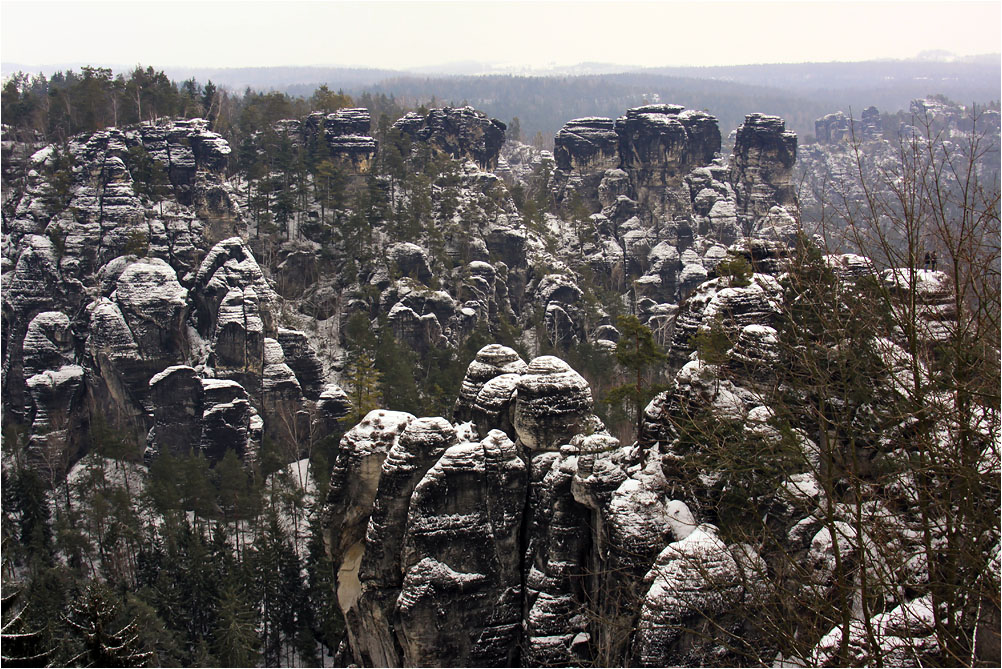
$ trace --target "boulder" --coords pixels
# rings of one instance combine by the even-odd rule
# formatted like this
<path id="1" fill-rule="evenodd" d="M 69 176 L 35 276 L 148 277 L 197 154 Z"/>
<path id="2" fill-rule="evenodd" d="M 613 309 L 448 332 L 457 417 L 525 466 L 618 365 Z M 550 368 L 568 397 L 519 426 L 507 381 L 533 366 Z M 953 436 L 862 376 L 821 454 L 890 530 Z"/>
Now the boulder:
<path id="1" fill-rule="evenodd" d="M 339 436 L 343 430 L 341 426 L 342 422 L 351 412 L 351 403 L 345 391 L 336 384 L 331 383 L 325 385 L 317 400 L 314 421 L 315 428 L 314 433 L 321 439 L 329 438 L 332 434 Z"/>
<path id="2" fill-rule="evenodd" d="M 591 391 L 587 382 L 564 361 L 553 356 L 542 356 L 533 360 L 517 382 L 513 425 L 521 443 L 525 448 L 535 451 L 556 451 L 581 429 L 593 406 Z"/>
<path id="3" fill-rule="evenodd" d="M 186 356 L 188 346 L 186 329 L 184 324 L 188 311 L 188 291 L 179 284 L 175 270 L 164 261 L 158 258 L 141 259 L 127 265 L 118 277 L 112 299 L 117 303 L 142 356 L 148 360 L 156 360 L 165 364 L 178 363 Z"/>
<path id="4" fill-rule="evenodd" d="M 755 592 L 745 587 L 746 579 L 755 578 L 754 574 L 765 575 L 765 565 L 755 553 L 737 548 L 733 551 L 717 536 L 716 527 L 702 524 L 682 539 L 668 545 L 657 558 L 645 580 L 650 586 L 645 596 L 638 625 L 635 653 L 640 666 L 700 666 L 710 663 L 733 664 L 741 658 L 733 648 L 734 634 L 739 634 L 753 611 Z"/>
<path id="5" fill-rule="evenodd" d="M 497 344 L 492 344 L 482 348 L 468 367 L 459 392 L 453 412 L 455 422 L 464 422 L 472 419 L 474 408 L 480 392 L 486 383 L 496 377 L 507 374 L 521 374 L 528 368 L 526 364 L 513 349 Z M 480 427 L 488 430 L 498 426 L 489 423 Z"/>
<path id="6" fill-rule="evenodd" d="M 24 377 L 29 378 L 48 369 L 58 369 L 63 366 L 74 362 L 73 337 L 68 316 L 61 312 L 42 312 L 33 318 L 29 324 L 23 342 L 23 361 Z"/>
<path id="7" fill-rule="evenodd" d="M 391 264 L 391 269 L 395 270 L 397 276 L 409 277 L 426 284 L 432 276 L 427 253 L 421 246 L 408 242 L 401 242 L 390 245 L 386 251 L 387 257 Z"/>
<path id="8" fill-rule="evenodd" d="M 505 373 L 494 377 L 482 385 L 477 395 L 470 417 L 479 436 L 485 437 L 490 430 L 500 430 L 513 440 L 517 438 L 512 421 L 513 399 L 520 374 L 514 373 Z"/>

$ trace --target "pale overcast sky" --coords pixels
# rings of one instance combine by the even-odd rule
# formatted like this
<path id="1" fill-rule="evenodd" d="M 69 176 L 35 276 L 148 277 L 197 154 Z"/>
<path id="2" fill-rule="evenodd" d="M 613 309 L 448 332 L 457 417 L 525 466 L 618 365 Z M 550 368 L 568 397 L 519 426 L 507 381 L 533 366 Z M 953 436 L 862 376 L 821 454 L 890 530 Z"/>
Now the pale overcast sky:
<path id="1" fill-rule="evenodd" d="M 0 56 L 4 62 L 31 65 L 78 63 L 199 67 L 303 65 L 338 65 L 400 69 L 469 60 L 524 66 L 567 65 L 590 61 L 645 66 L 696 65 L 907 58 L 927 50 L 944 50 L 963 55 L 1001 52 L 1002 2 L 581 2 L 373 2 L 88 2 L 2 1 Z"/>

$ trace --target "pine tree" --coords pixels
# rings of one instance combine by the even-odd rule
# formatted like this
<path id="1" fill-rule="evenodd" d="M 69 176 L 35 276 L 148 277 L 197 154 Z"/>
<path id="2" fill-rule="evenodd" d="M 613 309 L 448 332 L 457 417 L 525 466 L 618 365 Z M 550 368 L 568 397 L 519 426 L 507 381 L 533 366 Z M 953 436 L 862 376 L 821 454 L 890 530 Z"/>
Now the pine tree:
<path id="1" fill-rule="evenodd" d="M 307 588 L 306 592 L 313 634 L 320 643 L 330 651 L 336 651 L 345 633 L 344 621 L 336 597 L 335 577 L 333 564 L 326 550 L 323 528 L 319 514 L 314 514 L 310 523 L 310 536 L 306 556 Z"/>
<path id="2" fill-rule="evenodd" d="M 39 666 L 47 664 L 52 654 L 52 649 L 46 647 L 44 633 L 39 629 L 33 629 L 26 614 L 28 604 L 22 603 L 21 590 L 12 587 L 2 595 L 2 640 L 2 655 L 0 659 L 5 667 Z"/>
<path id="3" fill-rule="evenodd" d="M 209 121 L 211 126 L 215 119 L 218 113 L 218 103 L 216 98 L 217 92 L 217 87 L 209 79 L 203 89 L 201 101 L 202 108 L 202 112 Z"/>
<path id="4" fill-rule="evenodd" d="M 132 177 L 134 192 L 138 195 L 147 197 L 153 202 L 160 202 L 168 193 L 172 185 L 164 166 L 150 155 L 143 145 L 138 144 L 129 148 L 126 157 L 126 162 Z"/>
<path id="5" fill-rule="evenodd" d="M 315 184 L 316 196 L 321 206 L 321 224 L 324 228 L 324 234 L 328 236 L 329 232 L 327 226 L 327 210 L 335 210 L 341 208 L 344 204 L 348 182 L 347 173 L 326 157 L 318 163 L 315 170 Z M 325 236 L 324 242 L 330 243 L 330 239 Z"/>
<path id="6" fill-rule="evenodd" d="M 235 524 L 238 554 L 240 549 L 240 527 L 241 517 L 247 515 L 248 511 L 249 499 L 252 495 L 250 474 L 244 467 L 233 449 L 228 449 L 224 456 L 216 465 L 213 471 L 213 477 L 217 492 L 218 507 L 222 511 L 224 524 Z"/>
<path id="7" fill-rule="evenodd" d="M 5 560 L 13 553 L 34 571 L 52 563 L 53 551 L 53 537 L 50 508 L 46 496 L 44 484 L 37 473 L 19 464 L 15 468 L 3 470 L 4 550 Z M 12 533 L 8 542 L 8 532 Z"/>
<path id="8" fill-rule="evenodd" d="M 119 621 L 119 605 L 105 585 L 92 581 L 71 607 L 71 614 L 66 620 L 78 645 L 79 652 L 66 664 L 84 666 L 111 667 L 132 667 L 145 666 L 153 656 L 152 652 L 139 650 L 138 641 L 139 635 L 133 619 L 123 624 Z"/>
<path id="9" fill-rule="evenodd" d="M 266 665 L 274 666 L 279 663 L 282 650 L 282 633 L 288 626 L 288 618 L 290 606 L 285 580 L 285 567 L 286 537 L 279 520 L 275 505 L 268 505 L 263 527 L 259 528 L 249 560 L 256 605 L 261 612 L 263 654 Z"/>
<path id="10" fill-rule="evenodd" d="M 642 324 L 635 315 L 622 315 L 617 317 L 616 324 L 621 336 L 615 351 L 616 359 L 622 367 L 635 374 L 635 383 L 625 384 L 612 388 L 608 394 L 605 401 L 613 404 L 627 402 L 633 405 L 637 423 L 637 440 L 642 438 L 641 429 L 643 417 L 643 409 L 648 401 L 663 388 L 658 384 L 648 382 L 645 378 L 651 368 L 667 359 L 666 355 L 660 351 L 654 341 L 650 328 Z"/>
<path id="11" fill-rule="evenodd" d="M 352 411 L 347 420 L 354 424 L 361 420 L 368 412 L 378 408 L 382 404 L 381 382 L 381 374 L 376 368 L 374 362 L 367 352 L 359 351 L 354 354 L 349 367 L 346 381 L 350 389 L 353 402 Z"/>
<path id="12" fill-rule="evenodd" d="M 256 666 L 259 661 L 259 651 L 261 640 L 256 629 L 257 622 L 255 612 L 245 600 L 239 589 L 234 585 L 229 585 L 223 589 L 220 595 L 217 624 L 212 637 L 212 648 L 221 665 L 225 667 L 239 667 Z"/>
<path id="13" fill-rule="evenodd" d="M 695 348 L 701 361 L 706 364 L 713 365 L 724 365 L 729 359 L 728 351 L 732 348 L 732 344 L 725 331 L 721 320 L 718 318 L 711 321 L 707 328 L 701 328 L 691 339 L 691 343 Z"/>

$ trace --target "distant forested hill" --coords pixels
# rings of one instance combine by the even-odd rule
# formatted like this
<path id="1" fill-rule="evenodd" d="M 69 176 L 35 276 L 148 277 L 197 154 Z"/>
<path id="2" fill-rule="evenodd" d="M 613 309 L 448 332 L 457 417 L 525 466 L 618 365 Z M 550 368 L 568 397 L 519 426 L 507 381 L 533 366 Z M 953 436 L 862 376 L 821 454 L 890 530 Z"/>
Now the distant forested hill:
<path id="1" fill-rule="evenodd" d="M 343 85 L 348 93 L 381 93 L 414 104 L 431 102 L 460 104 L 466 102 L 505 122 L 518 116 L 524 139 L 530 139 L 538 131 L 549 141 L 566 120 L 587 115 L 618 116 L 625 108 L 657 99 L 711 111 L 718 117 L 724 137 L 739 125 L 747 112 L 756 111 L 780 115 L 803 139 L 814 134 L 814 119 L 836 110 L 859 110 L 873 104 L 886 113 L 908 108 L 909 100 L 937 93 L 963 103 L 999 101 L 1002 70 L 998 57 L 969 62 L 875 61 L 856 63 L 806 63 L 697 68 L 665 68 L 603 75 L 542 77 L 502 75 L 417 77 L 412 75 L 396 76 L 367 86 L 328 81 L 332 89 Z M 309 84 L 287 87 L 287 92 L 308 94 L 312 89 Z"/>
<path id="2" fill-rule="evenodd" d="M 355 99 L 384 95 L 405 107 L 469 104 L 506 122 L 517 116 L 523 141 L 531 141 L 538 132 L 546 144 L 568 119 L 585 116 L 617 116 L 630 106 L 657 101 L 677 103 L 690 108 L 706 109 L 718 117 L 724 138 L 743 121 L 744 115 L 753 111 L 781 115 L 804 142 L 814 136 L 814 119 L 834 111 L 860 110 L 873 104 L 885 114 L 908 108 L 909 100 L 937 93 L 964 104 L 999 101 L 1002 76 L 999 56 L 992 55 L 952 62 L 918 60 L 782 64 L 700 67 L 669 67 L 576 76 L 556 70 L 548 76 L 427 74 L 379 69 L 326 67 L 214 68 L 165 68 L 166 75 L 177 82 L 192 78 L 200 82 L 210 81 L 239 95 L 248 87 L 257 91 L 279 91 L 294 97 L 309 98 L 321 83 L 349 94 Z M 571 71 L 605 72 L 614 66 L 592 63 Z M 5 78 L 18 69 L 33 73 L 34 68 L 7 63 L 2 67 Z M 470 72 L 474 66 L 458 64 L 451 71 Z"/>
<path id="3" fill-rule="evenodd" d="M 568 119 L 586 116 L 619 116 L 627 108 L 654 101 L 677 103 L 690 108 L 705 109 L 717 116 L 724 136 L 736 128 L 750 111 L 778 114 L 787 119 L 788 125 L 801 134 L 813 132 L 815 119 L 840 107 L 834 100 L 814 99 L 792 95 L 779 89 L 728 82 L 636 73 L 614 75 L 567 77 L 532 77 L 498 76 L 435 78 L 401 78 L 385 81 L 367 90 L 393 96 L 406 102 L 423 102 L 431 95 L 440 103 L 469 104 L 505 121 L 518 116 L 524 139 L 528 140 L 538 131 L 549 140 Z"/>

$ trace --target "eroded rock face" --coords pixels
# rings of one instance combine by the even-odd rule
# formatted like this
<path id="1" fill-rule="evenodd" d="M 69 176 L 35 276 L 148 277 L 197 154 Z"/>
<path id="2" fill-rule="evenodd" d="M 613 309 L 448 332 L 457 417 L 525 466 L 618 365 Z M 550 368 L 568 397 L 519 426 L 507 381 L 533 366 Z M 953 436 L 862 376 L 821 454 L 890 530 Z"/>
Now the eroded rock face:
<path id="1" fill-rule="evenodd" d="M 255 462 L 264 434 L 264 422 L 250 401 L 247 391 L 236 381 L 221 379 L 202 379 L 203 399 L 202 428 L 199 447 L 210 462 L 218 462 L 228 449 L 232 449 L 247 463 Z"/>
<path id="2" fill-rule="evenodd" d="M 360 174 L 370 171 L 372 159 L 377 149 L 377 142 L 370 136 L 371 116 L 369 110 L 364 108 L 339 109 L 323 118 L 323 124 L 327 144 L 332 156 L 343 165 L 350 166 L 353 171 Z"/>
<path id="3" fill-rule="evenodd" d="M 154 407 L 153 424 L 147 440 L 148 449 L 146 457 L 148 461 L 164 453 L 178 456 L 187 454 L 200 445 L 202 429 L 203 395 L 203 385 L 195 370 L 188 366 L 170 366 L 149 380 L 151 400 Z"/>
<path id="4" fill-rule="evenodd" d="M 410 308 L 398 302 L 390 311 L 388 315 L 388 321 L 397 339 L 406 343 L 414 350 L 425 353 L 432 348 L 445 346 L 447 342 L 443 334 L 442 327 L 435 313 L 420 315 Z"/>
<path id="5" fill-rule="evenodd" d="M 490 119 L 484 114 L 468 106 L 460 108 L 450 108 L 432 109 L 425 117 L 413 112 L 406 114 L 392 126 L 418 140 L 427 142 L 435 148 L 455 158 L 472 160 L 482 167 L 490 169 L 496 166 L 501 147 L 504 142 L 505 124 L 495 119 Z"/>
<path id="6" fill-rule="evenodd" d="M 508 198 L 474 227 L 465 248 L 448 239 L 443 254 L 379 236 L 386 256 L 359 270 L 360 293 L 348 294 L 348 312 L 387 318 L 387 327 L 417 351 L 457 345 L 478 325 L 504 317 L 521 326 L 527 309 L 543 311 L 545 333 L 557 348 L 586 340 L 612 352 L 620 335 L 608 314 L 592 310 L 582 277 L 590 269 L 620 293 L 661 342 L 671 345 L 673 386 L 648 405 L 641 441 L 621 446 L 592 414 L 592 393 L 582 377 L 555 356 L 524 362 L 511 348 L 486 346 L 469 367 L 451 422 L 388 411 L 374 411 L 340 440 L 324 514 L 337 575 L 337 596 L 349 625 L 348 659 L 366 665 L 501 665 L 636 662 L 646 664 L 729 663 L 728 634 L 749 638 L 738 617 L 754 609 L 757 594 L 746 586 L 761 566 L 754 553 L 713 531 L 720 493 L 710 467 L 693 476 L 678 464 L 695 449 L 671 429 L 686 412 L 705 409 L 743 440 L 771 448 L 791 438 L 814 470 L 819 468 L 818 448 L 796 430 L 787 431 L 763 398 L 782 363 L 775 317 L 783 297 L 777 278 L 788 267 L 784 237 L 797 220 L 785 197 L 785 162 L 795 148 L 779 120 L 752 116 L 742 128 L 731 166 L 715 157 L 720 135 L 713 117 L 668 104 L 632 109 L 621 120 L 577 119 L 558 134 L 556 161 L 539 153 L 512 151 L 505 179 L 524 183 L 535 167 L 557 166 L 555 193 L 565 210 L 579 193 L 592 213 L 575 211 L 574 226 L 551 213 L 543 221 L 555 244 L 525 226 Z M 302 315 L 345 318 L 336 282 L 324 283 L 326 306 L 295 306 L 322 295 L 316 286 L 332 263 L 307 240 L 287 244 L 263 270 L 237 233 L 239 209 L 212 174 L 224 164 L 229 147 L 196 124 L 118 132 L 75 140 L 77 169 L 66 202 L 50 212 L 45 152 L 32 163 L 39 176 L 3 232 L 4 330 L 4 394 L 33 426 L 27 454 L 55 479 L 86 445 L 80 440 L 99 414 L 122 433 L 143 435 L 151 455 L 197 451 L 213 463 L 232 450 L 252 464 L 265 438 L 295 459 L 305 436 L 337 440 L 352 409 L 346 392 L 329 381 L 310 340 L 324 344 L 324 331 L 306 329 Z M 794 555 L 818 566 L 818 585 L 831 587 L 832 543 L 809 512 L 823 487 L 808 471 L 786 473 L 768 516 Z M 402 119 L 400 129 L 444 152 L 490 165 L 497 125 L 463 109 Z M 367 111 L 346 110 L 280 126 L 306 141 L 321 137 L 360 174 L 373 148 Z M 889 271 L 877 277 L 894 294 L 917 278 L 928 345 L 951 324 L 946 279 L 928 268 L 916 276 Z M 457 176 L 463 199 L 502 193 L 500 179 L 466 163 Z M 142 188 L 134 150 L 141 147 L 164 166 L 173 196 Z M 700 361 L 690 341 L 718 325 L 727 337 L 726 363 Z M 888 619 L 887 657 L 892 659 L 900 639 L 925 640 L 928 628 Z M 835 274 L 848 281 L 875 273 L 865 258 L 828 257 Z M 875 346 L 897 374 L 913 367 L 893 332 Z M 720 264 L 739 256 L 755 271 L 747 286 Z M 816 661 L 830 663 L 839 640 L 828 634 L 816 647 Z M 854 632 L 849 642 L 855 657 L 867 662 L 864 639 Z M 439 183 L 432 188 L 433 212 L 443 205 Z"/>
<path id="7" fill-rule="evenodd" d="M 678 105 L 665 104 L 640 107 L 630 110 L 616 122 L 616 130 L 620 140 L 621 168 L 629 174 L 637 200 L 656 218 L 688 214 L 690 210 L 688 193 L 681 190 L 683 177 L 694 168 L 708 164 L 720 150 L 721 142 L 716 118 L 704 112 L 686 110 Z"/>
<path id="8" fill-rule="evenodd" d="M 235 380 L 245 387 L 253 396 L 261 392 L 265 360 L 265 339 L 277 335 L 272 313 L 277 298 L 252 254 L 240 238 L 230 238 L 219 243 L 206 255 L 195 277 L 193 289 L 196 321 L 200 335 L 211 342 L 212 353 L 208 361 L 218 375 Z"/>
<path id="9" fill-rule="evenodd" d="M 424 476 L 411 497 L 403 552 L 404 582 L 396 603 L 405 665 L 433 664 L 447 666 L 461 662 L 481 666 L 510 666 L 517 662 L 521 622 L 521 581 L 519 538 L 526 483 L 526 468 L 513 442 L 500 432 L 492 431 L 483 441 L 458 444 L 450 447 Z"/>
<path id="10" fill-rule="evenodd" d="M 343 432 L 344 428 L 341 427 L 341 422 L 351 411 L 351 403 L 345 391 L 339 385 L 331 383 L 325 385 L 318 398 L 316 406 L 315 425 L 314 432 L 322 438 L 329 438 L 340 435 L 335 433 Z"/>
<path id="11" fill-rule="evenodd" d="M 873 106 L 863 109 L 860 119 L 853 119 L 840 111 L 826 115 L 815 121 L 815 136 L 818 143 L 823 144 L 836 144 L 841 142 L 862 141 L 878 139 L 883 136 L 883 127 L 879 110 Z"/>
<path id="12" fill-rule="evenodd" d="M 349 636 L 354 656 L 367 665 L 388 666 L 435 664 L 493 666 L 511 664 L 518 656 L 521 613 L 521 580 L 519 540 L 526 485 L 526 467 L 515 444 L 500 431 L 492 431 L 480 442 L 457 443 L 457 430 L 444 419 L 374 412 L 345 436 L 334 472 L 338 477 L 331 496 L 332 520 L 343 532 L 332 535 L 334 552 L 350 543 L 339 572 L 338 598 L 349 623 Z M 454 623 L 441 625 L 441 617 L 446 610 Z M 363 521 L 366 526 L 364 540 L 359 535 Z M 380 460 L 378 475 L 372 470 Z M 351 470 L 351 477 L 339 475 Z"/>
<path id="13" fill-rule="evenodd" d="M 34 413 L 27 450 L 29 464 L 48 482 L 55 483 L 62 479 L 71 466 L 82 454 L 81 450 L 85 444 L 82 435 L 84 428 L 80 407 L 84 386 L 84 371 L 79 365 L 64 365 L 55 370 L 47 370 L 27 378 L 26 385 L 34 409 Z"/>
<path id="14" fill-rule="evenodd" d="M 119 276 L 116 289 L 112 299 L 118 304 L 141 353 L 145 358 L 167 361 L 181 360 L 187 353 L 187 344 L 183 325 L 188 311 L 187 292 L 179 283 L 175 271 L 163 260 L 154 258 L 139 260 L 128 265 Z"/>
<path id="15" fill-rule="evenodd" d="M 739 633 L 740 616 L 727 616 L 729 609 L 754 598 L 755 590 L 747 588 L 742 569 L 758 569 L 764 574 L 764 565 L 755 554 L 746 551 L 736 554 L 719 539 L 714 526 L 702 525 L 681 540 L 668 545 L 659 556 L 645 580 L 651 584 L 645 598 L 638 628 L 636 655 L 641 666 L 693 666 L 705 664 L 709 661 L 726 663 L 731 634 Z"/>
<path id="16" fill-rule="evenodd" d="M 415 244 L 407 242 L 395 243 L 386 249 L 388 257 L 400 276 L 411 277 L 423 283 L 427 282 L 432 275 L 429 265 L 427 253 L 423 248 Z"/>
<path id="17" fill-rule="evenodd" d="M 29 323 L 23 345 L 23 364 L 24 374 L 28 378 L 48 369 L 57 369 L 74 361 L 73 338 L 68 317 L 63 312 L 44 312 L 39 314 Z"/>
<path id="18" fill-rule="evenodd" d="M 398 666 L 402 662 L 394 636 L 394 608 L 402 587 L 404 575 L 401 563 L 404 534 L 407 528 L 411 495 L 427 471 L 456 439 L 455 428 L 442 418 L 422 418 L 410 422 L 390 449 L 381 467 L 381 473 L 366 532 L 364 552 L 359 571 L 361 595 L 355 606 L 347 611 L 357 651 L 378 666 Z"/>
<path id="19" fill-rule="evenodd" d="M 230 295 L 231 291 L 238 290 L 242 293 L 248 288 L 264 309 L 264 316 L 268 318 L 268 332 L 271 333 L 270 311 L 277 298 L 265 278 L 261 269 L 250 250 L 238 236 L 221 241 L 215 245 L 204 258 L 195 277 L 192 291 L 195 297 L 197 323 L 203 336 L 211 337 L 217 328 L 222 304 Z"/>
<path id="20" fill-rule="evenodd" d="M 924 597 L 905 602 L 888 612 L 875 615 L 869 621 L 869 626 L 859 619 L 851 621 L 849 627 L 849 638 L 845 644 L 847 655 L 855 662 L 863 663 L 874 662 L 878 656 L 890 666 L 905 667 L 916 667 L 925 666 L 943 652 L 936 634 L 931 598 Z M 814 648 L 810 658 L 814 666 L 829 667 L 842 664 L 841 653 L 845 628 L 838 626 L 829 631 Z M 868 627 L 878 648 L 874 648 Z"/>
<path id="21" fill-rule="evenodd" d="M 264 338 L 264 363 L 261 378 L 261 405 L 265 416 L 270 418 L 266 425 L 266 433 L 278 446 L 288 462 L 299 459 L 301 445 L 309 439 L 310 415 L 305 409 L 302 389 L 295 374 L 286 362 L 282 347 L 276 339 Z"/>
<path id="22" fill-rule="evenodd" d="M 304 395 L 311 400 L 318 400 L 325 386 L 325 376 L 322 364 L 304 332 L 279 327 L 277 331 L 277 340 L 283 352 L 284 361 L 294 373 Z"/>
<path id="23" fill-rule="evenodd" d="M 592 537 L 587 530 L 590 515 L 587 508 L 575 502 L 571 489 L 578 458 L 570 452 L 542 452 L 531 455 L 529 505 L 532 513 L 526 557 L 525 631 L 527 639 L 526 659 L 528 663 L 565 665 L 586 660 L 588 619 L 578 603 L 584 599 L 585 585 L 577 575 L 584 573 Z"/>
<path id="24" fill-rule="evenodd" d="M 345 434 L 331 472 L 331 488 L 327 502 L 325 525 L 328 529 L 331 555 L 338 572 L 338 600 L 343 612 L 354 608 L 361 593 L 358 571 L 365 547 L 365 533 L 376 497 L 383 461 L 399 436 L 415 417 L 408 413 L 377 410 L 369 413 L 364 419 Z"/>
<path id="25" fill-rule="evenodd" d="M 558 169 L 568 171 L 576 169 L 586 172 L 602 171 L 618 167 L 618 136 L 615 130 L 615 123 L 613 119 L 602 117 L 588 117 L 568 121 L 557 134 L 554 141 L 554 156 Z"/>
<path id="26" fill-rule="evenodd" d="M 861 116 L 861 125 L 860 130 L 863 138 L 869 140 L 880 139 L 883 135 L 883 125 L 879 110 L 874 106 L 869 106 L 862 111 Z"/>
<path id="27" fill-rule="evenodd" d="M 24 419 L 24 408 L 30 404 L 24 385 L 28 375 L 23 368 L 25 355 L 23 342 L 32 321 L 39 314 L 52 311 L 62 305 L 65 292 L 64 285 L 59 276 L 55 251 L 49 238 L 39 235 L 26 235 L 13 269 L 3 274 L 3 288 L 4 340 L 3 387 L 4 397 L 3 408 L 5 419 L 9 416 Z M 29 371 L 40 371 L 37 367 Z"/>
<path id="28" fill-rule="evenodd" d="M 330 113 L 314 112 L 301 119 L 295 118 L 281 119 L 272 124 L 272 130 L 285 140 L 314 154 L 323 154 L 343 177 L 347 177 L 356 183 L 361 183 L 359 177 L 370 173 L 373 161 L 378 149 L 378 141 L 371 136 L 371 112 L 365 108 L 343 108 Z M 257 132 L 252 137 L 253 142 L 261 142 L 263 133 Z"/>
<path id="29" fill-rule="evenodd" d="M 477 431 L 482 436 L 486 436 L 488 429 L 495 428 L 503 432 L 511 439 L 517 438 L 512 421 L 513 403 L 516 388 L 520 375 L 513 373 L 508 373 L 493 377 L 483 385 L 477 395 L 470 417 Z"/>
<path id="30" fill-rule="evenodd" d="M 222 235 L 238 233 L 241 225 L 221 176 L 231 149 L 221 137 L 207 130 L 207 122 L 200 118 L 157 125 L 145 124 L 126 129 L 112 128 L 71 138 L 62 153 L 48 147 L 31 157 L 35 169 L 29 173 L 26 196 L 20 200 L 13 224 L 16 243 L 26 234 L 46 234 L 60 246 L 59 266 L 65 276 L 85 282 L 101 266 L 119 256 L 145 248 L 149 254 L 167 261 L 179 270 L 202 255 L 212 242 L 201 234 L 211 232 Z M 73 166 L 71 181 L 56 188 L 49 182 L 52 170 L 66 161 Z"/>
<path id="31" fill-rule="evenodd" d="M 140 442 L 148 430 L 147 413 L 151 407 L 149 401 L 149 380 L 165 366 L 181 360 L 146 359 L 131 331 L 127 321 L 117 303 L 107 298 L 101 298 L 88 306 L 89 318 L 87 352 L 95 372 L 89 395 L 91 410 L 101 412 L 110 427 Z"/>
<path id="32" fill-rule="evenodd" d="M 536 289 L 536 300 L 544 309 L 544 326 L 549 342 L 559 349 L 564 349 L 584 338 L 583 313 L 579 303 L 584 293 L 572 279 L 562 274 L 548 274 L 541 279 Z"/>
<path id="33" fill-rule="evenodd" d="M 256 460 L 263 435 L 263 422 L 244 388 L 232 380 L 201 378 L 193 367 L 178 365 L 167 368 L 150 380 L 150 399 L 153 406 L 153 425 L 147 437 L 147 447 L 144 458 L 148 464 L 161 455 L 169 454 L 176 457 L 201 453 L 212 466 L 223 458 L 228 450 L 232 450 L 248 465 Z"/>
<path id="34" fill-rule="evenodd" d="M 497 344 L 491 344 L 481 349 L 468 367 L 453 411 L 454 421 L 461 422 L 471 420 L 480 392 L 487 383 L 496 377 L 507 374 L 521 374 L 528 368 L 526 364 L 513 349 Z"/>
<path id="35" fill-rule="evenodd" d="M 792 179 L 792 172 L 797 153 L 797 138 L 795 133 L 786 130 L 784 121 L 778 117 L 759 114 L 749 114 L 737 131 L 731 165 L 731 178 L 737 197 L 737 212 L 744 234 L 748 235 L 770 212 L 775 205 L 792 210 L 796 202 L 796 194 Z"/>
<path id="36" fill-rule="evenodd" d="M 543 356 L 533 360 L 517 383 L 513 425 L 522 446 L 533 451 L 556 451 L 581 429 L 592 408 L 592 397 L 590 388 L 585 380 L 562 360 L 553 356 Z"/>
<path id="37" fill-rule="evenodd" d="M 559 177 L 565 184 L 559 197 L 568 205 L 572 205 L 573 193 L 577 193 L 581 200 L 580 204 L 592 211 L 599 208 L 601 200 L 620 194 L 628 194 L 629 185 L 627 181 L 622 182 L 622 186 L 617 186 L 615 179 L 606 177 L 609 170 L 619 170 L 619 141 L 613 118 L 589 117 L 568 121 L 554 138 L 554 156 Z"/>

